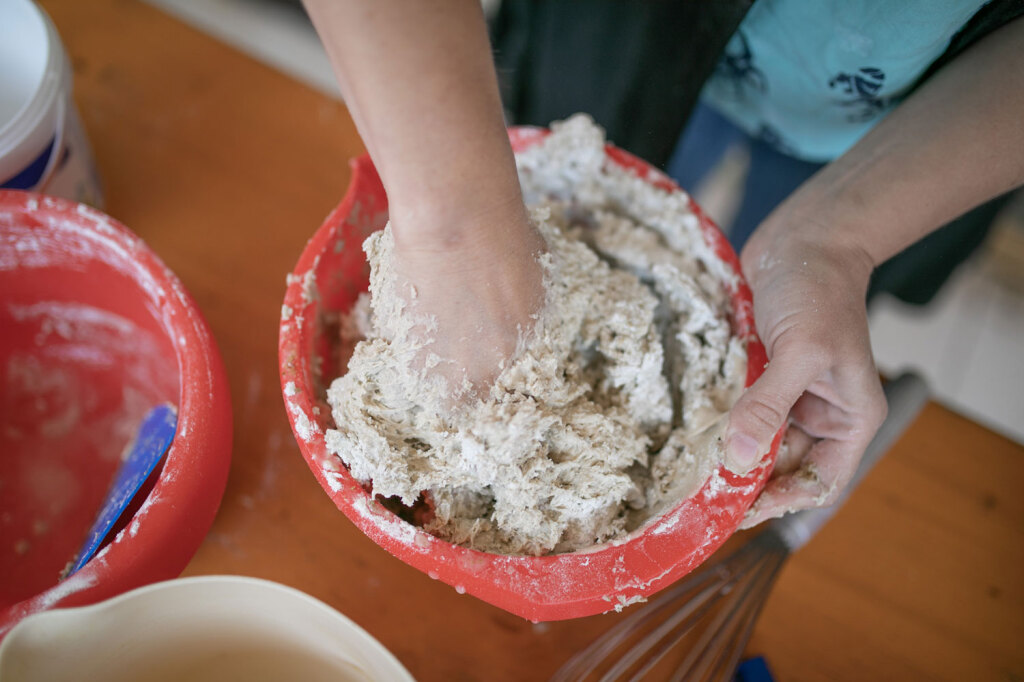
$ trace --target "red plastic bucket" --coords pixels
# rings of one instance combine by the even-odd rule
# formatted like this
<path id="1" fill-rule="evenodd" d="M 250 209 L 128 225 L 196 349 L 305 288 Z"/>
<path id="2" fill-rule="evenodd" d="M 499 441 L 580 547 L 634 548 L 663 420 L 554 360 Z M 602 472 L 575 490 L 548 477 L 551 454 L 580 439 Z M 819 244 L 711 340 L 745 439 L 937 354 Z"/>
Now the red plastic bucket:
<path id="1" fill-rule="evenodd" d="M 224 490 L 230 462 L 231 412 L 227 381 L 216 345 L 199 311 L 179 281 L 142 241 L 113 219 L 82 204 L 26 192 L 0 190 L 0 453 L 0 637 L 22 617 L 44 609 L 91 604 L 143 585 L 177 576 L 193 555 L 212 522 Z M 127 445 L 148 408 L 166 400 L 178 406 L 177 433 L 148 495 L 124 515 L 110 540 L 91 561 L 67 580 L 59 581 L 60 574 L 82 545 Z"/>
<path id="2" fill-rule="evenodd" d="M 348 310 L 368 284 L 368 267 L 361 246 L 366 236 L 387 222 L 387 197 L 368 155 L 352 161 L 353 175 L 346 196 L 309 241 L 288 281 L 279 336 L 280 373 L 286 406 L 300 450 L 320 484 L 336 504 L 367 536 L 398 558 L 430 575 L 496 606 L 536 622 L 580 617 L 623 608 L 665 587 L 700 564 L 731 535 L 768 478 L 777 450 L 778 439 L 758 467 L 741 477 L 721 466 L 697 493 L 627 537 L 580 552 L 543 556 L 505 556 L 476 551 L 445 542 L 402 520 L 375 501 L 326 447 L 323 432 L 332 426 L 324 386 L 341 372 L 334 348 L 337 337 L 330 315 Z M 766 361 L 765 351 L 755 332 L 750 291 L 743 280 L 736 255 L 720 230 L 694 205 L 706 241 L 738 277 L 730 293 L 734 311 L 733 328 L 748 341 L 748 386 L 761 374 Z M 682 191 L 666 175 L 634 156 L 610 145 L 605 148 L 611 160 L 665 191 Z M 511 128 L 512 148 L 518 152 L 540 141 L 549 132 L 536 128 Z"/>

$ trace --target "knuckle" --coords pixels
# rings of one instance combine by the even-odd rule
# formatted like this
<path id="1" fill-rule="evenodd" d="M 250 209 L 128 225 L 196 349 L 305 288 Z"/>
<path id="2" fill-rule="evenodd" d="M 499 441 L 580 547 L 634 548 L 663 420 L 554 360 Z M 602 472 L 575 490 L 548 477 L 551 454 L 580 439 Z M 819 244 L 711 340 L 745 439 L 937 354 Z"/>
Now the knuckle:
<path id="1" fill-rule="evenodd" d="M 837 352 L 837 348 L 833 339 L 820 334 L 809 337 L 804 343 L 803 354 L 807 361 L 818 367 L 826 367 L 832 364 Z"/>
<path id="2" fill-rule="evenodd" d="M 888 415 L 889 411 L 889 407 L 884 398 L 874 403 L 874 410 L 871 416 L 873 425 L 876 429 L 884 422 Z"/>
<path id="3" fill-rule="evenodd" d="M 885 420 L 889 411 L 889 407 L 884 394 L 879 385 L 878 392 L 871 391 L 869 395 L 865 397 L 860 413 L 863 426 L 873 434 L 881 425 Z"/>
<path id="4" fill-rule="evenodd" d="M 785 354 L 818 371 L 823 371 L 832 365 L 837 355 L 836 346 L 832 339 L 822 334 L 813 333 L 805 336 L 789 335 L 780 337 L 775 349 L 778 354 Z"/>
<path id="5" fill-rule="evenodd" d="M 745 406 L 746 426 L 756 432 L 758 436 L 767 437 L 779 429 L 785 421 L 787 416 L 787 410 L 758 398 L 752 398 Z"/>

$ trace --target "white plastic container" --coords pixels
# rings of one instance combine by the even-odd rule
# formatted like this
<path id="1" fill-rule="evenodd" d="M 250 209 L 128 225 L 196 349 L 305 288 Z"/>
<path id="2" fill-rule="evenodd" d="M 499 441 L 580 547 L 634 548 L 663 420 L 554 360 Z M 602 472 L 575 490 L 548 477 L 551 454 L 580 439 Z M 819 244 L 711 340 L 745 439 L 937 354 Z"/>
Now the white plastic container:
<path id="1" fill-rule="evenodd" d="M 102 205 L 102 195 L 91 152 L 71 96 L 72 80 L 70 65 L 57 31 L 47 15 L 32 0 L 0 0 L 0 188 L 32 190 L 98 206 Z"/>
<path id="2" fill-rule="evenodd" d="M 353 622 L 325 604 L 297 590 L 274 582 L 238 576 L 206 576 L 175 580 L 149 585 L 92 606 L 41 612 L 23 619 L 0 644 L 0 680 L 15 682 L 51 682 L 55 680 L 74 680 L 78 682 L 177 682 L 267 682 L 283 680 L 310 682 L 413 682 L 413 678 L 383 646 Z"/>

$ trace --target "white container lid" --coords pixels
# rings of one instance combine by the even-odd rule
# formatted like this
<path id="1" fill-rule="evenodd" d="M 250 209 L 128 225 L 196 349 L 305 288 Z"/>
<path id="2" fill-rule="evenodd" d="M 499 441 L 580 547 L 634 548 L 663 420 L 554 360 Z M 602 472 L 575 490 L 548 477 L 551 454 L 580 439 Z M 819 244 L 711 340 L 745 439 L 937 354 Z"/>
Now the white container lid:
<path id="1" fill-rule="evenodd" d="M 59 36 L 46 14 L 32 0 L 3 0 L 0 4 L 0 176 L 4 176 L 8 165 L 20 163 L 26 158 L 34 158 L 54 135 L 58 98 L 63 94 L 67 77 L 67 62 Z"/>

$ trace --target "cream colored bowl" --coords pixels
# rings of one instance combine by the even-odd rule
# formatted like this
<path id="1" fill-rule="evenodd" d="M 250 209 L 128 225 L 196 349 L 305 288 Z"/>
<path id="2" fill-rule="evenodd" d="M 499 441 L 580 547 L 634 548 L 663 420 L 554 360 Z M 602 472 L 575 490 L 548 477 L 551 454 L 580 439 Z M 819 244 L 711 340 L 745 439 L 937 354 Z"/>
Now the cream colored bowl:
<path id="1" fill-rule="evenodd" d="M 64 679 L 79 682 L 143 682 L 188 680 L 192 682 L 264 682 L 290 680 L 323 682 L 386 680 L 410 682 L 414 680 L 391 653 L 356 624 L 327 605 L 295 589 L 264 580 L 233 576 L 212 576 L 181 579 L 146 586 L 92 606 L 43 612 L 22 620 L 0 644 L 0 680 L 7 682 L 52 682 Z"/>

